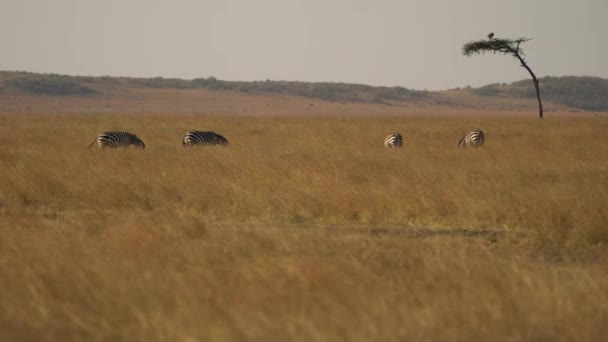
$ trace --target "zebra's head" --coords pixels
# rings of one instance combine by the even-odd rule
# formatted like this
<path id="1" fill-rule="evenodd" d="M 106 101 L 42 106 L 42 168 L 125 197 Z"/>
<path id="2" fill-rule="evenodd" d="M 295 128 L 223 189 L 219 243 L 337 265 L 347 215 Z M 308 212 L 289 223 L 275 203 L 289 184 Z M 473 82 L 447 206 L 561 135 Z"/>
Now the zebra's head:
<path id="1" fill-rule="evenodd" d="M 459 141 L 458 146 L 460 148 L 465 148 L 467 143 L 467 134 L 465 133 Z"/>
<path id="2" fill-rule="evenodd" d="M 138 139 L 134 141 L 133 145 L 137 146 L 135 147 L 141 147 L 139 148 L 145 149 L 145 144 L 142 140 L 138 138 Z"/>

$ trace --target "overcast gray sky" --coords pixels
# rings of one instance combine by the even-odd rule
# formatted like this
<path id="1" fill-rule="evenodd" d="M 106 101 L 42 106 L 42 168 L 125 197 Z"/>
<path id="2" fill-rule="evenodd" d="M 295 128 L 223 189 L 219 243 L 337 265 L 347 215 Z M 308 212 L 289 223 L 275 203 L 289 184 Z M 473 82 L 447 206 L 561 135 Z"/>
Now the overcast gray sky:
<path id="1" fill-rule="evenodd" d="M 288 80 L 348 82 L 435 90 L 469 85 L 476 86 L 497 82 L 509 82 L 530 77 L 513 58 L 501 56 L 478 56 L 466 58 L 461 55 L 461 46 L 468 41 L 483 38 L 492 30 L 499 37 L 530 37 L 534 39 L 524 45 L 529 63 L 538 76 L 586 75 L 608 77 L 608 0 L 436 0 L 418 1 L 394 0 L 121 0 L 0 0 L 0 70 L 18 70 L 79 75 L 95 75 L 192 78 L 213 76 L 227 80 Z"/>

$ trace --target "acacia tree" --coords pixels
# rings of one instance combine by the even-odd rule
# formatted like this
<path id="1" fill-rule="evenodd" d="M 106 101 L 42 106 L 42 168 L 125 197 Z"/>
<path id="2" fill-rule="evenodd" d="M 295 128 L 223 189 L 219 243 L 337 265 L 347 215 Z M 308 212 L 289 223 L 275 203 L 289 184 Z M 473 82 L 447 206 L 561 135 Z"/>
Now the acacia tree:
<path id="1" fill-rule="evenodd" d="M 511 39 L 505 39 L 493 38 L 494 34 L 492 33 L 488 35 L 488 39 L 486 39 L 470 42 L 465 44 L 462 49 L 462 53 L 467 57 L 476 54 L 480 54 L 488 52 L 494 54 L 498 53 L 506 55 L 511 55 L 518 59 L 522 66 L 528 71 L 532 78 L 536 92 L 539 108 L 539 118 L 543 119 L 543 111 L 538 80 L 533 72 L 524 59 L 525 54 L 520 47 L 520 45 L 532 39 L 526 38 L 521 38 L 513 40 Z"/>

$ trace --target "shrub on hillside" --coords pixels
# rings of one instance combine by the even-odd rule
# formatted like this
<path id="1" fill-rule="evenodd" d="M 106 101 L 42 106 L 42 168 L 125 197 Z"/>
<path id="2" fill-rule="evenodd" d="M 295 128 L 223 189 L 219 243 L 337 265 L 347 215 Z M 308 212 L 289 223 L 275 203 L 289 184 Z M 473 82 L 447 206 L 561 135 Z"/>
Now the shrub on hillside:
<path id="1" fill-rule="evenodd" d="M 153 77 L 155 78 L 135 78 L 131 79 L 131 82 L 138 85 L 155 88 L 164 88 L 183 89 L 192 88 L 192 82 L 185 80 L 173 78 Z"/>
<path id="2" fill-rule="evenodd" d="M 6 82 L 7 86 L 31 93 L 47 95 L 86 95 L 95 93 L 95 90 L 82 85 L 78 82 L 66 77 L 55 75 L 44 75 L 37 77 L 19 77 Z"/>
<path id="3" fill-rule="evenodd" d="M 473 89 L 473 93 L 477 95 L 484 96 L 495 96 L 500 94 L 500 84 L 498 83 L 493 83 L 495 84 L 491 84 L 477 88 Z"/>

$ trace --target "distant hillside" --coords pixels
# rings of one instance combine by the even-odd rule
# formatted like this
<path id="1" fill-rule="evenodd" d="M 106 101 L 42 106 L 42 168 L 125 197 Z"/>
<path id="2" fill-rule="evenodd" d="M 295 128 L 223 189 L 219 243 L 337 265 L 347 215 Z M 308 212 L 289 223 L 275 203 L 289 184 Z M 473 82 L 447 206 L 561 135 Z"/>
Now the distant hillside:
<path id="1" fill-rule="evenodd" d="M 0 92 L 7 90 L 36 94 L 55 96 L 76 95 L 94 96 L 99 92 L 104 93 L 113 88 L 121 90 L 125 87 L 160 89 L 204 89 L 214 91 L 232 91 L 246 93 L 291 95 L 338 102 L 389 104 L 408 102 L 413 102 L 454 106 L 476 106 L 475 102 L 480 99 L 486 108 L 493 108 L 500 104 L 501 109 L 512 107 L 515 99 L 534 100 L 535 92 L 531 81 L 526 79 L 509 84 L 492 84 L 477 88 L 466 88 L 450 95 L 445 92 L 437 92 L 413 90 L 402 87 L 387 87 L 358 84 L 323 82 L 273 81 L 226 81 L 211 77 L 188 80 L 162 77 L 146 78 L 72 76 L 23 72 L 0 71 Z M 590 111 L 608 111 L 608 79 L 593 77 L 545 77 L 540 79 L 542 100 L 547 102 Z"/>
<path id="2" fill-rule="evenodd" d="M 95 90 L 82 84 L 77 77 L 64 76 L 52 74 L 46 75 L 41 74 L 2 72 L 0 75 L 0 87 L 12 88 L 34 94 L 53 95 L 86 95 L 95 93 Z"/>
<path id="3" fill-rule="evenodd" d="M 25 72 L 5 72 L 0 72 L 0 89 L 3 87 L 23 91 L 34 94 L 55 95 L 81 95 L 94 94 L 96 86 L 121 85 L 155 88 L 184 89 L 200 89 L 234 91 L 249 93 L 269 93 L 301 96 L 331 101 L 377 103 L 386 103 L 390 101 L 409 101 L 428 97 L 428 92 L 411 90 L 403 87 L 377 87 L 360 84 L 338 83 L 327 82 L 319 83 L 291 81 L 255 81 L 251 82 L 237 81 L 225 81 L 212 77 L 189 80 L 157 77 L 153 78 L 140 78 L 71 76 L 52 74 L 41 74 Z"/>
<path id="4" fill-rule="evenodd" d="M 558 77 L 548 77 L 550 76 L 539 79 L 541 95 L 541 99 L 551 101 L 567 106 L 586 110 L 597 111 L 608 111 L 608 79 L 593 77 L 578 77 L 574 76 Z M 491 96 L 525 98 L 535 98 L 536 94 L 531 80 L 522 80 L 509 84 L 492 84 L 477 88 L 471 90 L 474 94 L 482 96 Z"/>

